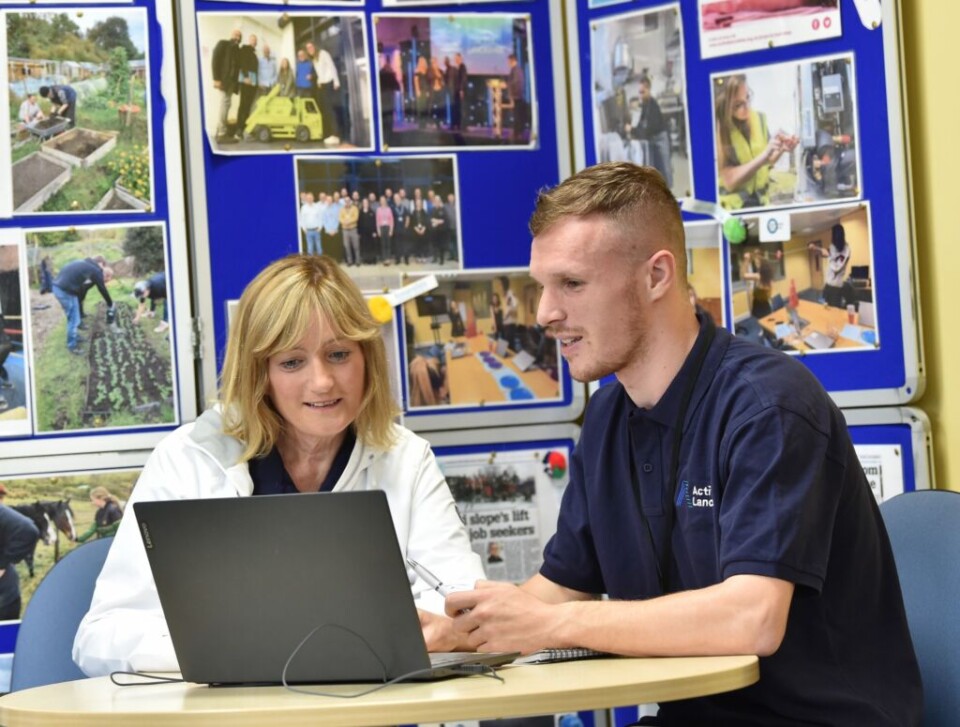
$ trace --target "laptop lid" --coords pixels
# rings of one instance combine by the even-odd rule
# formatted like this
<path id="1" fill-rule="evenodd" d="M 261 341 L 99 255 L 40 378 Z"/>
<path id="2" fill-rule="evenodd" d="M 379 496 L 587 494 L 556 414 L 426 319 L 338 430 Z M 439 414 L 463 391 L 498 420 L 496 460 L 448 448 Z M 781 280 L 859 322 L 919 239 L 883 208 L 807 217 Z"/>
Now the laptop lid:
<path id="1" fill-rule="evenodd" d="M 217 684 L 280 683 L 286 661 L 297 651 L 287 670 L 288 683 L 381 681 L 431 667 L 385 494 L 381 491 L 293 494 L 236 498 L 140 502 L 133 505 L 182 675 L 186 681 Z M 475 653 L 469 663 L 502 664 L 516 655 L 490 659 Z M 428 675 L 437 678 L 459 673 L 447 670 Z"/>

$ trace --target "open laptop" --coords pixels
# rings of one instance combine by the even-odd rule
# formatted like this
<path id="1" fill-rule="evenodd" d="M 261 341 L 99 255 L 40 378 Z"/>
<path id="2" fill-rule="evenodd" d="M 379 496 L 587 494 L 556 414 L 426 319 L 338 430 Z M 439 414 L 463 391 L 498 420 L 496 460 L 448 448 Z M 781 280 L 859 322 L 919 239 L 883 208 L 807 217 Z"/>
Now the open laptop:
<path id="1" fill-rule="evenodd" d="M 806 344 L 812 348 L 818 350 L 828 349 L 834 346 L 835 340 L 829 336 L 818 331 L 814 331 L 810 333 L 803 339 Z"/>
<path id="2" fill-rule="evenodd" d="M 307 683 L 384 681 L 418 670 L 433 670 L 414 679 L 434 679 L 471 673 L 463 665 L 499 665 L 512 661 L 518 653 L 428 655 L 385 493 L 381 491 L 297 494 L 236 498 L 138 502 L 133 506 L 183 678 L 190 682 L 214 684 L 280 683 L 285 663 L 297 651 L 287 670 L 287 683 Z"/>

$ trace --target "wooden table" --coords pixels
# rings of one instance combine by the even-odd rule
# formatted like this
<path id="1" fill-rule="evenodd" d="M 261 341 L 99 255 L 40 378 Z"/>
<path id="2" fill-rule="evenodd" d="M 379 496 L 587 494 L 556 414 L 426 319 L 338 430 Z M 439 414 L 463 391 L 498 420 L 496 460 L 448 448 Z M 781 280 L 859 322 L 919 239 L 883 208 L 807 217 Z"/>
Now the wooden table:
<path id="1" fill-rule="evenodd" d="M 552 714 L 689 698 L 739 689 L 756 682 L 759 676 L 758 658 L 749 656 L 632 659 L 622 658 L 588 660 L 542 665 L 510 666 L 497 670 L 505 682 L 477 675 L 435 682 L 396 684 L 355 700 L 290 693 L 281 687 L 238 687 L 216 688 L 186 683 L 117 688 L 107 677 L 81 680 L 15 692 L 0 698 L 0 722 L 7 727 L 47 727 L 93 725 L 110 725 L 163 727 L 167 725 L 211 725 L 237 727 L 269 725 L 380 725 Z M 363 687 L 354 685 L 326 685 L 312 688 L 348 694 Z"/>
<path id="2" fill-rule="evenodd" d="M 482 351 L 489 351 L 490 339 L 484 334 L 468 338 L 456 338 L 453 342 L 465 344 L 465 354 L 457 359 L 447 355 L 447 378 L 450 394 L 450 405 L 481 405 L 488 402 L 502 402 L 508 400 L 494 377 L 475 355 Z M 531 391 L 538 400 L 559 398 L 559 384 L 544 371 L 537 369 L 522 372 L 514 364 L 512 358 L 503 358 L 491 352 L 493 357 L 521 381 L 525 387 Z"/>
<path id="3" fill-rule="evenodd" d="M 802 339 L 814 331 L 836 338 L 833 348 L 872 348 L 871 344 L 864 341 L 845 338 L 839 334 L 849 322 L 847 310 L 801 299 L 798 301 L 797 314 L 809 323 L 801 330 L 801 336 L 791 336 L 784 339 L 788 344 L 801 351 L 813 350 Z M 760 324 L 768 331 L 776 335 L 776 325 L 790 323 L 788 310 L 785 306 L 770 314 L 759 319 Z M 872 326 L 859 326 L 868 330 L 873 330 Z"/>

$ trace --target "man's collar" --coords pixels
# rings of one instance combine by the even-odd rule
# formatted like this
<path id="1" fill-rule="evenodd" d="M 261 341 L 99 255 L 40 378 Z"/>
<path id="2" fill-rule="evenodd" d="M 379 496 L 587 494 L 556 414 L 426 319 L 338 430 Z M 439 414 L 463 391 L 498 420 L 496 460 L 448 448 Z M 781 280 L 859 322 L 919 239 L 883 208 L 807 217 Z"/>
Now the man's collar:
<path id="1" fill-rule="evenodd" d="M 698 313 L 699 331 L 695 342 L 680 369 L 658 402 L 650 409 L 637 408 L 635 412 L 646 418 L 668 427 L 674 427 L 688 381 L 693 376 L 698 352 L 705 344 L 709 335 L 712 339 L 711 331 L 715 331 L 715 325 L 711 318 Z M 697 380 L 711 378 L 718 359 L 708 351 Z M 687 408 L 693 410 L 702 392 L 702 386 L 700 392 L 695 390 Z"/>

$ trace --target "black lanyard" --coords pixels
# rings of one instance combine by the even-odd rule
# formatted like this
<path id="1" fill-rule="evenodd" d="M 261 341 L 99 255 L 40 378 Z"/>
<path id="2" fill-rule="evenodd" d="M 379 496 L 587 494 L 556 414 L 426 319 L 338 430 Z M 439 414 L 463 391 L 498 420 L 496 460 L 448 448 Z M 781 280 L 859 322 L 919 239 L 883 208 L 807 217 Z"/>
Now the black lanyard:
<path id="1" fill-rule="evenodd" d="M 672 540 L 675 521 L 676 496 L 678 487 L 679 459 L 684 423 L 691 399 L 708 352 L 716 334 L 715 325 L 708 321 L 704 335 L 697 348 L 692 369 L 686 380 L 674 426 L 672 442 L 670 478 L 666 481 L 673 484 L 670 501 L 666 505 L 666 535 L 663 553 L 659 553 L 650 523 L 644 511 L 640 483 L 637 472 L 634 454 L 635 450 L 632 430 L 628 422 L 629 455 L 631 482 L 637 502 L 638 510 L 649 540 L 650 547 L 655 557 L 658 578 L 662 595 L 670 592 L 670 576 L 673 558 L 672 551 Z"/>

